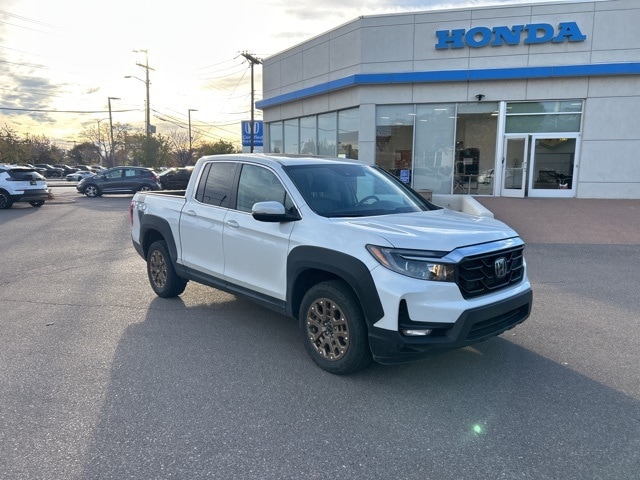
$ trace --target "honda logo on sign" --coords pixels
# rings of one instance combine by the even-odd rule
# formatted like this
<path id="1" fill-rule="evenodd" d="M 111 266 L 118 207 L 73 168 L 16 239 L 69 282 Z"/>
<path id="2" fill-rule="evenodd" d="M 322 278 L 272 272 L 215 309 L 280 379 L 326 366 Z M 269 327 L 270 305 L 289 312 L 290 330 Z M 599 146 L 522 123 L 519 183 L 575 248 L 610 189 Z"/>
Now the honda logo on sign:
<path id="1" fill-rule="evenodd" d="M 501 278 L 505 277 L 507 273 L 507 262 L 505 258 L 501 257 L 494 261 L 494 269 L 496 277 L 500 279 Z"/>
<path id="2" fill-rule="evenodd" d="M 263 120 L 254 120 L 253 123 L 253 146 L 263 146 Z M 242 146 L 251 146 L 251 121 L 242 121 Z"/>

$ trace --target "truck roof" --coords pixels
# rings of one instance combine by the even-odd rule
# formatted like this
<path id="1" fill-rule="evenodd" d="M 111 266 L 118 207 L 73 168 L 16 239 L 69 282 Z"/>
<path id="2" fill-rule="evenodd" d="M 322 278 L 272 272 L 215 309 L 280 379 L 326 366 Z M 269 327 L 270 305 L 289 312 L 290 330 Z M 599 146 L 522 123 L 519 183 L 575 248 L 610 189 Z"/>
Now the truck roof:
<path id="1" fill-rule="evenodd" d="M 210 161 L 217 161 L 234 160 L 253 161 L 267 165 L 272 163 L 276 163 L 284 166 L 306 164 L 313 163 L 317 164 L 322 163 L 338 163 L 367 165 L 361 161 L 357 161 L 352 159 L 324 156 L 297 154 L 263 153 L 245 153 L 243 154 L 225 154 L 204 156 L 199 159 L 199 162 Z"/>

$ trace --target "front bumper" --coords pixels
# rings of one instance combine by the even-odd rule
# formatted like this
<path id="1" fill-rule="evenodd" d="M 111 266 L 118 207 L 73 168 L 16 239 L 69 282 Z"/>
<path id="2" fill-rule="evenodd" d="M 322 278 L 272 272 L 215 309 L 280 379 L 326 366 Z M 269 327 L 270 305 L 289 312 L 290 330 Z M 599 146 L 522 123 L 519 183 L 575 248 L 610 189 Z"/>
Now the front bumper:
<path id="1" fill-rule="evenodd" d="M 401 314 L 398 323 L 398 331 L 379 328 L 374 326 L 370 328 L 369 341 L 374 360 L 383 364 L 390 364 L 410 362 L 441 351 L 465 347 L 498 335 L 523 322 L 530 315 L 533 295 L 530 288 L 516 295 L 490 304 L 465 310 L 454 323 L 418 322 L 411 320 L 407 310 L 401 308 Z M 403 335 L 401 331 L 407 329 L 428 329 L 433 329 L 430 335 L 417 337 Z"/>

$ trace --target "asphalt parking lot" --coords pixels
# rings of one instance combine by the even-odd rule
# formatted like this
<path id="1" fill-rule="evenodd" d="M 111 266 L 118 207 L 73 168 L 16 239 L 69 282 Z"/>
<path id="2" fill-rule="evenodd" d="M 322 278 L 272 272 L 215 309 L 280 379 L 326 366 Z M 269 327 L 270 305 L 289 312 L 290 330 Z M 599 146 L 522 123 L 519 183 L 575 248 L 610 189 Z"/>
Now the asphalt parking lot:
<path id="1" fill-rule="evenodd" d="M 212 479 L 498 479 L 637 479 L 640 468 L 640 314 L 639 275 L 640 243 L 632 228 L 639 202 L 572 202 L 557 204 L 515 199 L 479 199 L 500 219 L 515 227 L 527 242 L 526 255 L 534 294 L 533 316 L 501 337 L 416 364 L 374 367 L 349 377 L 336 377 L 318 369 L 306 355 L 293 321 L 227 294 L 191 283 L 179 299 L 157 299 L 148 285 L 144 263 L 130 246 L 128 210 L 130 195 L 89 199 L 74 192 L 70 184 L 40 209 L 21 204 L 0 212 L 0 238 L 3 258 L 0 265 L 0 478 L 33 479 Z M 536 224 L 549 218 L 558 219 L 556 226 Z M 574 220 L 559 221 L 569 212 Z"/>

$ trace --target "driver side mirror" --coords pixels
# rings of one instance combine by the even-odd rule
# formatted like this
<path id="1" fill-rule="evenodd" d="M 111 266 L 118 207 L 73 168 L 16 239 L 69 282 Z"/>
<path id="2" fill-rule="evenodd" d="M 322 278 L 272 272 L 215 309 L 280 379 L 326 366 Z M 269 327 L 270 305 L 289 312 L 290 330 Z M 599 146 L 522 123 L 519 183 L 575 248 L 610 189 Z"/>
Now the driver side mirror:
<path id="1" fill-rule="evenodd" d="M 301 218 L 298 212 L 292 207 L 293 212 L 287 212 L 282 204 L 276 201 L 266 201 L 255 203 L 252 208 L 252 215 L 255 220 L 266 222 L 288 222 L 302 219 Z"/>

